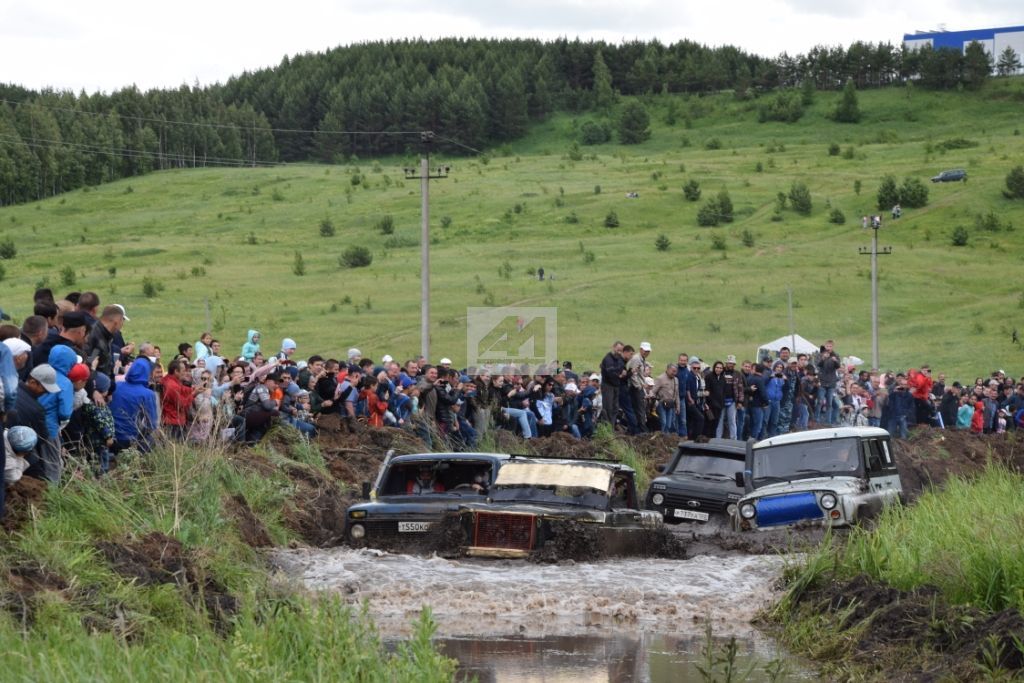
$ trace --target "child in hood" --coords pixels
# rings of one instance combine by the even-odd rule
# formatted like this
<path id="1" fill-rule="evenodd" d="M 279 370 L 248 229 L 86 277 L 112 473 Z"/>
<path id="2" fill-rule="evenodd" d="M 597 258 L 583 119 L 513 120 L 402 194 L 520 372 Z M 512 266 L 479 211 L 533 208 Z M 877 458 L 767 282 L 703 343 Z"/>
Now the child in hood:
<path id="1" fill-rule="evenodd" d="M 251 362 L 256 354 L 261 351 L 260 344 L 260 334 L 257 330 L 249 329 L 247 336 L 247 342 L 242 346 L 241 355 L 245 360 Z"/>

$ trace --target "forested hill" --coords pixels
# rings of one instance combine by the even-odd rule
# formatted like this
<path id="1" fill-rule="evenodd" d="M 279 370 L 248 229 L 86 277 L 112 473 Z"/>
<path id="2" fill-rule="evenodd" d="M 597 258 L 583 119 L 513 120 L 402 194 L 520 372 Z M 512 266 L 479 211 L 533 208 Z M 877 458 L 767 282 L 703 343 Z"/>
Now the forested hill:
<path id="1" fill-rule="evenodd" d="M 982 49 L 904 52 L 887 43 L 815 48 L 805 55 L 763 58 L 730 46 L 711 48 L 686 40 L 667 45 L 637 41 L 618 44 L 564 40 L 448 40 L 369 43 L 287 58 L 277 67 L 240 75 L 221 85 L 141 92 L 133 86 L 111 93 L 34 92 L 16 85 L 0 85 L 0 205 L 23 202 L 156 169 L 217 165 L 256 165 L 281 161 L 326 161 L 406 152 L 419 140 L 416 131 L 435 130 L 441 147 L 461 153 L 514 139 L 525 133 L 529 123 L 561 109 L 578 112 L 595 109 L 614 119 L 616 94 L 679 93 L 697 94 L 728 89 L 741 98 L 756 98 L 768 91 L 789 88 L 834 89 L 851 80 L 858 88 L 878 87 L 913 78 L 924 87 L 980 86 L 992 65 Z"/>

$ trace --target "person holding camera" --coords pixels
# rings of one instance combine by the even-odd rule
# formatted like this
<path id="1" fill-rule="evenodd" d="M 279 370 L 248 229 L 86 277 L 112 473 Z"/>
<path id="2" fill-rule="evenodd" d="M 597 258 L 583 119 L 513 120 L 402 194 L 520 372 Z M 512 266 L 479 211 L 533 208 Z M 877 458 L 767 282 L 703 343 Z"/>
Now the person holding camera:
<path id="1" fill-rule="evenodd" d="M 838 420 L 838 407 L 836 403 L 836 392 L 839 379 L 839 370 L 842 365 L 841 360 L 834 350 L 834 344 L 833 340 L 828 340 L 820 349 L 820 358 L 817 371 L 819 385 L 815 409 L 814 420 L 820 424 L 835 425 Z"/>

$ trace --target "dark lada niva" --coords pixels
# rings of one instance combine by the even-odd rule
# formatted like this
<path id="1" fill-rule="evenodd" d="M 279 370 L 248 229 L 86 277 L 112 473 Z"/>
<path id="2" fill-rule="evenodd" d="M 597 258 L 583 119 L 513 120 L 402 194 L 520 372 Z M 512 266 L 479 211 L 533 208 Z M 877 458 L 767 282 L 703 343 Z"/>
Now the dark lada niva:
<path id="1" fill-rule="evenodd" d="M 744 487 L 736 483 L 736 473 L 743 472 L 746 450 L 744 441 L 725 439 L 712 439 L 704 443 L 685 441 L 680 443 L 673 459 L 651 483 L 645 499 L 645 508 L 662 513 L 666 523 L 694 522 L 701 524 L 714 520 L 724 524 L 728 522 L 737 502 L 744 494 Z"/>
<path id="2" fill-rule="evenodd" d="M 414 546 L 430 532 L 447 513 L 456 511 L 460 504 L 485 498 L 502 463 L 510 457 L 506 454 L 486 453 L 424 453 L 392 456 L 385 460 L 369 493 L 370 500 L 351 506 L 346 513 L 344 540 L 353 547 L 372 547 L 386 549 L 404 549 Z"/>
<path id="3" fill-rule="evenodd" d="M 542 548 L 560 533 L 572 534 L 575 542 L 583 541 L 600 549 L 601 556 L 642 554 L 651 537 L 647 532 L 662 528 L 663 521 L 660 513 L 639 509 L 634 469 L 617 462 L 542 458 L 513 456 L 503 463 L 485 501 L 460 505 L 459 518 L 466 541 L 465 554 L 482 557 L 526 557 Z"/>

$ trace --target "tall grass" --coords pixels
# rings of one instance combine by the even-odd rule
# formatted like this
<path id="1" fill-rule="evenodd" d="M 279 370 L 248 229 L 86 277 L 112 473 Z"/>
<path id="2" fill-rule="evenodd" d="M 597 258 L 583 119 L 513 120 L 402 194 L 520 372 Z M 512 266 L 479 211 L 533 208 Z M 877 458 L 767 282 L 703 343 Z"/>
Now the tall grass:
<path id="1" fill-rule="evenodd" d="M 262 454 L 259 450 L 236 454 L 169 444 L 146 456 L 123 458 L 118 468 L 98 481 L 79 471 L 64 486 L 47 491 L 44 509 L 0 544 L 0 672 L 4 681 L 127 680 L 212 681 L 357 680 L 451 680 L 454 663 L 438 654 L 429 641 L 434 629 L 428 611 L 417 624 L 414 637 L 389 655 L 365 613 L 356 614 L 339 599 L 304 600 L 272 582 L 264 557 L 243 542 L 224 506 L 226 499 L 241 495 L 278 545 L 297 539 L 282 521 L 282 510 L 296 489 L 284 470 L 324 468 L 316 446 L 295 444 L 301 464 L 285 453 Z M 102 548 L 104 543 L 124 544 L 159 531 L 181 542 L 181 556 L 190 563 L 194 579 L 182 571 L 170 582 L 156 584 L 127 577 L 114 570 Z M 215 585 L 238 600 L 238 614 L 208 612 L 203 599 Z M 54 578 L 45 585 L 26 591 L 24 574 Z"/>
<path id="2" fill-rule="evenodd" d="M 908 589 L 927 584 L 936 585 L 953 603 L 969 603 L 987 610 L 999 610 L 1010 606 L 1024 610 L 1024 476 L 1000 466 L 991 465 L 976 479 L 952 478 L 942 491 L 925 493 L 912 507 L 893 507 L 885 512 L 874 530 L 862 528 L 853 532 L 841 554 L 840 567 L 848 573 L 862 572 L 900 588 Z"/>
<path id="3" fill-rule="evenodd" d="M 845 544 L 834 548 L 827 543 L 808 560 L 804 574 L 818 576 L 831 564 L 840 576 L 864 574 L 895 587 L 908 590 L 926 585 L 936 586 L 951 603 L 973 605 L 985 610 L 996 611 L 1009 607 L 1024 610 L 1024 476 L 1001 466 L 989 465 L 976 479 L 950 478 L 942 490 L 926 492 L 910 507 L 893 506 L 884 511 L 874 528 L 862 527 L 853 529 Z M 797 581 L 793 586 L 803 586 L 806 582 Z"/>

